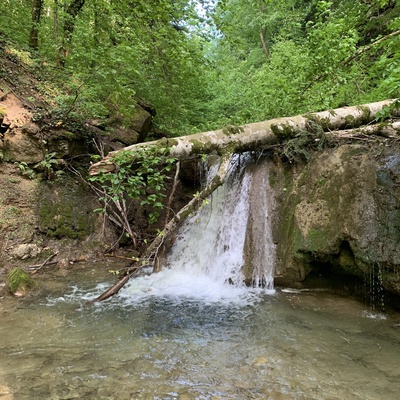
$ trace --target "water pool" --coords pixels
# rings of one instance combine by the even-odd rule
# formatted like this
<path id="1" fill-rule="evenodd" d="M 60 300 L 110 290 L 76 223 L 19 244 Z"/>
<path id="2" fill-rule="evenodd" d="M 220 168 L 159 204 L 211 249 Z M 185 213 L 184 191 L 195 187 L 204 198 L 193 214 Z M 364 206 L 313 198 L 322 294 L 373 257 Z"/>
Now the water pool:
<path id="1" fill-rule="evenodd" d="M 90 268 L 70 276 L 66 288 L 61 284 L 66 279 L 54 277 L 52 281 L 61 283 L 36 298 L 20 301 L 14 309 L 1 312 L 0 339 L 0 398 L 19 399 L 235 399 L 329 399 L 398 400 L 400 391 L 400 316 L 375 314 L 365 305 L 354 300 L 321 291 L 277 291 L 273 294 L 256 290 L 212 297 L 184 295 L 167 284 L 168 271 L 156 282 L 149 277 L 132 281 L 119 297 L 98 305 L 86 306 L 85 302 L 99 293 L 104 287 Z"/>

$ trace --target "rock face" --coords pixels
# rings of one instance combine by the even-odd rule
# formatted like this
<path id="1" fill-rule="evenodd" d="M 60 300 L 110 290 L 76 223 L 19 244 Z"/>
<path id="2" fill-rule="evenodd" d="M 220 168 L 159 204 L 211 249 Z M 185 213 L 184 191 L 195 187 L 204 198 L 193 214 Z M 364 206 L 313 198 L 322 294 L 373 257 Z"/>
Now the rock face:
<path id="1" fill-rule="evenodd" d="M 12 164 L 0 163 L 0 251 L 1 267 L 8 269 L 16 265 L 28 265 L 41 264 L 50 254 L 59 253 L 57 260 L 64 259 L 72 260 L 89 259 L 103 253 L 109 244 L 114 242 L 117 238 L 113 229 L 108 224 L 104 225 L 103 216 L 92 212 L 99 206 L 94 195 L 74 177 L 65 175 L 53 181 L 43 181 L 36 178 L 30 179 L 22 175 L 18 167 Z"/>
<path id="2" fill-rule="evenodd" d="M 0 89 L 0 248 L 0 267 L 4 272 L 16 265 L 22 266 L 40 264 L 51 255 L 57 253 L 57 261 L 90 259 L 103 253 L 106 248 L 117 239 L 114 229 L 104 221 L 102 215 L 92 213 L 99 205 L 95 195 L 73 175 L 66 172 L 67 163 L 88 153 L 88 144 L 86 138 L 79 133 L 70 132 L 61 123 L 50 126 L 42 126 L 32 120 L 32 110 L 22 99 L 11 92 L 7 94 Z"/>
<path id="3" fill-rule="evenodd" d="M 135 103 L 135 110 L 130 117 L 129 121 L 126 121 L 127 127 L 121 125 L 120 121 L 108 121 L 105 125 L 103 122 L 95 120 L 90 120 L 86 121 L 86 127 L 95 134 L 99 145 L 104 148 L 106 154 L 107 152 L 121 149 L 124 147 L 145 141 L 150 131 L 155 135 L 153 124 L 153 117 L 156 116 L 156 111 L 154 106 L 150 103 L 138 97 L 132 99 Z"/>
<path id="4" fill-rule="evenodd" d="M 59 159 L 71 157 L 87 153 L 87 148 L 82 137 L 65 129 L 61 126 L 50 129 L 41 129 L 38 123 L 32 122 L 32 111 L 26 107 L 23 101 L 11 93 L 5 94 L 0 89 L 0 95 L 2 99 L 0 103 L 0 131 L 1 135 L 0 148 L 1 158 L 5 161 L 21 163 L 22 162 L 32 166 L 43 161 L 50 154 Z"/>
<path id="5" fill-rule="evenodd" d="M 378 146 L 371 148 L 361 145 L 352 144 L 330 149 L 318 154 L 306 166 L 289 171 L 275 169 L 274 184 L 281 197 L 279 215 L 275 231 L 278 243 L 277 252 L 278 256 L 275 281 L 277 285 L 297 286 L 307 278 L 312 271 L 340 273 L 344 276 L 356 276 L 368 283 L 374 282 L 384 290 L 400 295 L 400 152 L 398 148 Z"/>
<path id="6" fill-rule="evenodd" d="M 5 93 L 0 88 L 0 154 L 3 160 L 11 162 L 23 162 L 27 164 L 37 164 L 44 160 L 47 155 L 54 153 L 54 157 L 58 159 L 75 157 L 89 152 L 87 139 L 81 135 L 70 131 L 64 127 L 64 122 L 52 122 L 50 127 L 43 129 L 38 123 L 32 122 L 33 113 L 20 98 L 11 93 Z M 136 101 L 135 112 L 130 116 L 129 129 L 119 125 L 110 123 L 110 126 L 104 126 L 98 121 L 87 121 L 86 128 L 96 136 L 99 145 L 103 147 L 106 152 L 144 141 L 152 125 L 152 119 L 156 114 L 154 106 L 138 98 L 132 101 Z"/>

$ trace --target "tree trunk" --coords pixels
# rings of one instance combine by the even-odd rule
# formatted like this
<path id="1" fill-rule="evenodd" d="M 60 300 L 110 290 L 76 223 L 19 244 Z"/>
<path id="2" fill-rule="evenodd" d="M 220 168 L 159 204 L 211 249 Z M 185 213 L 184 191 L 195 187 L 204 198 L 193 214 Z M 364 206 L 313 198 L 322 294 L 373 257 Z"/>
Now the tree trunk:
<path id="1" fill-rule="evenodd" d="M 54 37 L 55 53 L 55 58 L 57 67 L 60 67 L 59 46 L 59 7 L 58 0 L 54 0 L 53 11 L 53 33 Z"/>
<path id="2" fill-rule="evenodd" d="M 37 50 L 38 48 L 38 41 L 39 27 L 43 6 L 43 0 L 34 0 L 32 4 L 32 23 L 29 40 L 29 45 L 32 49 Z"/>
<path id="3" fill-rule="evenodd" d="M 260 35 L 260 39 L 264 53 L 267 59 L 269 59 L 269 51 L 265 41 L 264 35 L 262 31 L 263 30 L 260 30 L 259 35 Z"/>
<path id="4" fill-rule="evenodd" d="M 75 27 L 76 18 L 79 13 L 85 4 L 85 0 L 73 0 L 67 8 L 65 12 L 65 19 L 63 33 L 62 44 L 60 50 L 60 64 L 63 65 L 65 64 L 65 60 L 68 58 L 71 46 L 72 38 Z"/>
<path id="5" fill-rule="evenodd" d="M 115 168 L 112 158 L 121 151 L 129 151 L 133 152 L 137 149 L 142 147 L 153 148 L 156 154 L 158 148 L 169 148 L 171 156 L 181 160 L 197 157 L 214 152 L 222 156 L 226 154 L 240 153 L 248 151 L 259 151 L 279 142 L 290 138 L 300 132 L 315 132 L 315 126 L 319 126 L 325 132 L 343 129 L 352 129 L 374 122 L 378 112 L 392 104 L 394 100 L 387 100 L 379 102 L 359 106 L 345 107 L 332 110 L 276 119 L 239 126 L 228 126 L 222 129 L 169 139 L 164 138 L 159 140 L 132 145 L 110 153 L 102 160 L 92 165 L 89 171 L 89 175 L 95 175 L 101 172 L 112 172 Z"/>
<path id="6" fill-rule="evenodd" d="M 322 130 L 327 133 L 329 139 L 336 140 L 341 138 L 349 140 L 357 139 L 364 140 L 369 135 L 375 134 L 387 137 L 398 137 L 400 130 L 400 123 L 396 122 L 392 124 L 371 124 L 382 109 L 391 106 L 393 99 L 359 106 L 347 107 L 299 116 L 282 118 L 237 127 L 231 126 L 219 130 L 171 139 L 165 139 L 133 145 L 111 153 L 101 161 L 91 166 L 89 171 L 90 175 L 95 175 L 101 172 L 112 172 L 115 168 L 112 159 L 117 153 L 124 150 L 133 152 L 140 147 L 154 148 L 155 153 L 160 148 L 170 148 L 170 155 L 180 160 L 216 152 L 220 155 L 220 160 L 218 172 L 210 183 L 169 221 L 164 230 L 148 247 L 138 262 L 129 268 L 125 276 L 99 297 L 93 301 L 105 300 L 118 292 L 136 271 L 144 265 L 153 265 L 155 273 L 161 269 L 158 263 L 158 252 L 167 239 L 192 212 L 196 211 L 205 199 L 224 183 L 231 156 L 235 153 L 250 151 L 260 151 L 291 138 L 301 132 L 311 134 Z"/>

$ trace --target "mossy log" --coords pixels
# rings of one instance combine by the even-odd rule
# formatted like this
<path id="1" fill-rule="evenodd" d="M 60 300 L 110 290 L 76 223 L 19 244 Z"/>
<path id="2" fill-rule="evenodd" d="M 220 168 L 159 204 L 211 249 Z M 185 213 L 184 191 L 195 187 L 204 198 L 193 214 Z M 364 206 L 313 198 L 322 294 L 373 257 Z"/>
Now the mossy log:
<path id="1" fill-rule="evenodd" d="M 164 230 L 146 249 L 139 261 L 135 262 L 117 282 L 105 292 L 93 301 L 102 301 L 116 294 L 135 273 L 144 265 L 149 265 L 150 260 L 153 260 L 154 270 L 159 270 L 157 253 L 165 241 L 188 216 L 197 209 L 206 198 L 224 183 L 231 156 L 235 153 L 240 153 L 248 151 L 260 151 L 291 138 L 301 132 L 316 133 L 316 126 L 339 140 L 341 135 L 345 138 L 351 138 L 361 134 L 365 135 L 378 134 L 392 136 L 400 132 L 400 123 L 367 125 L 375 121 L 377 115 L 385 107 L 389 107 L 395 100 L 388 100 L 380 102 L 296 116 L 276 119 L 240 126 L 231 126 L 218 130 L 170 139 L 165 139 L 133 145 L 111 153 L 101 161 L 91 166 L 89 172 L 92 176 L 102 172 L 111 172 L 116 168 L 112 159 L 121 151 L 134 151 L 139 148 L 153 148 L 156 154 L 158 148 L 169 148 L 171 156 L 179 160 L 198 157 L 215 152 L 221 157 L 218 171 L 210 183 L 169 221 Z"/>
<path id="2" fill-rule="evenodd" d="M 400 121 L 395 121 L 392 123 L 378 123 L 367 125 L 352 129 L 342 129 L 344 130 L 330 132 L 326 134 L 327 139 L 339 140 L 354 139 L 360 139 L 367 138 L 371 136 L 378 136 L 386 138 L 400 138 Z"/>
<path id="3" fill-rule="evenodd" d="M 325 111 L 289 117 L 280 118 L 239 126 L 228 126 L 223 129 L 168 139 L 164 138 L 159 140 L 132 145 L 110 153 L 103 159 L 90 167 L 89 174 L 94 176 L 100 172 L 112 172 L 115 168 L 112 159 L 121 151 L 134 151 L 139 148 L 153 148 L 156 154 L 157 148 L 170 149 L 170 155 L 180 160 L 197 157 L 214 152 L 222 156 L 226 154 L 240 153 L 248 151 L 258 151 L 292 137 L 300 131 L 314 133 L 316 124 L 326 131 L 330 131 L 357 128 L 375 121 L 377 114 L 385 107 L 389 107 L 395 100 L 386 100 L 384 101 L 357 106 L 346 107 Z"/>

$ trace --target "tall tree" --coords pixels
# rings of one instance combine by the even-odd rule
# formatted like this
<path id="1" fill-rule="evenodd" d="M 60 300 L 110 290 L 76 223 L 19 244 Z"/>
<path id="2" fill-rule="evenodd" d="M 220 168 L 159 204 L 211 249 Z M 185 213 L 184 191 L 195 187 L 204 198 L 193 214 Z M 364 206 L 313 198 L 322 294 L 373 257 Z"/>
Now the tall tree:
<path id="1" fill-rule="evenodd" d="M 62 66 L 68 57 L 70 52 L 71 46 L 72 38 L 74 31 L 77 17 L 83 7 L 85 3 L 85 0 L 73 0 L 65 10 L 65 16 L 63 32 L 62 43 L 60 50 L 60 61 Z"/>
<path id="2" fill-rule="evenodd" d="M 210 75 L 212 82 L 210 89 L 212 96 L 209 115 L 220 124 L 233 123 L 238 124 L 313 110 L 332 108 L 347 104 L 353 104 L 398 96 L 400 85 L 398 80 L 399 40 L 395 33 L 400 27 L 399 19 L 400 5 L 399 1 L 381 0 L 345 0 L 341 1 L 311 0 L 306 1 L 290 0 L 220 0 L 214 17 L 220 34 L 215 39 L 216 45 L 212 54 L 215 69 Z"/>
<path id="3" fill-rule="evenodd" d="M 29 45 L 32 49 L 37 50 L 38 48 L 39 25 L 40 24 L 41 16 L 43 8 L 43 0 L 33 0 L 32 7 L 32 23 L 30 33 L 29 41 Z"/>

